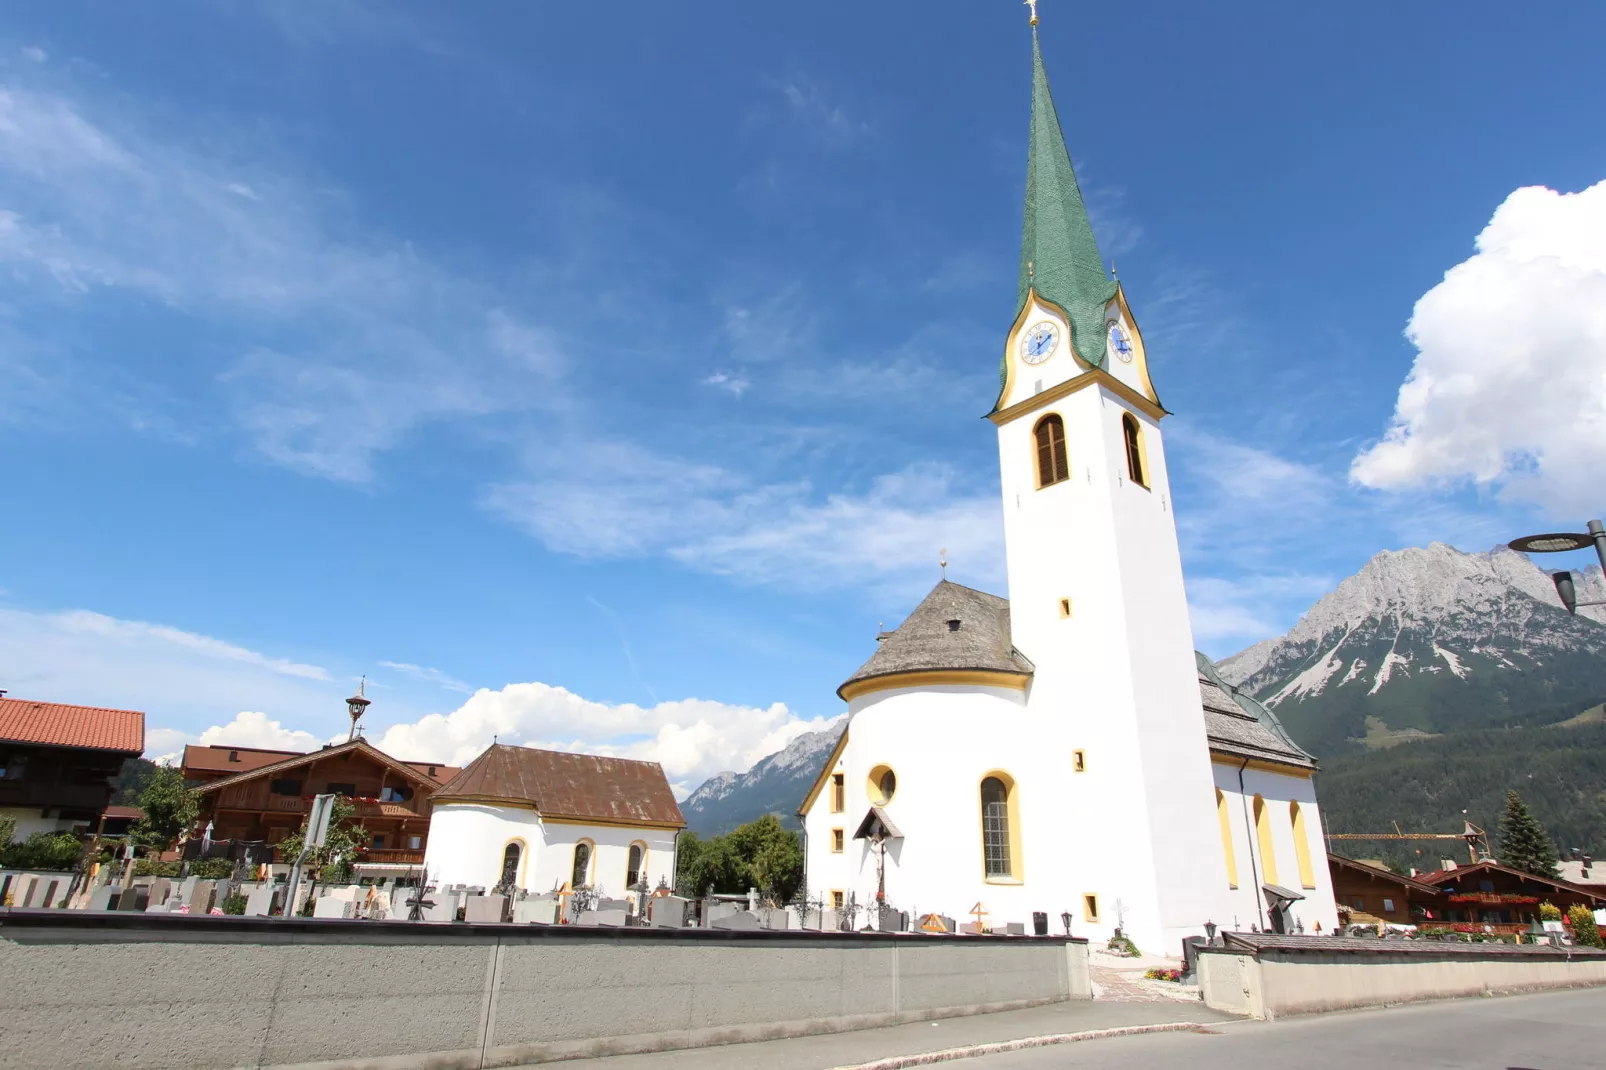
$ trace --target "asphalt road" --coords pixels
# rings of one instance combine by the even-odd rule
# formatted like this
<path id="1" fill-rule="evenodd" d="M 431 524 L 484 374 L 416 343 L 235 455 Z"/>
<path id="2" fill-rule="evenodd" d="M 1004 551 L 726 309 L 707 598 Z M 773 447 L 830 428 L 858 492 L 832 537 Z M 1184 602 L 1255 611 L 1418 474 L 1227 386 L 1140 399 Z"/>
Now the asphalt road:
<path id="1" fill-rule="evenodd" d="M 1474 1068 L 1483 1070 L 1599 1070 L 1606 1067 L 1606 989 L 1584 989 L 1558 993 L 1465 1000 L 1290 1019 L 1274 1023 L 1236 1022 L 1209 1026 L 1209 1033 L 1163 1033 L 1086 1042 L 942 1063 L 956 1070 L 1056 1070 L 1069 1067 L 1132 1070 L 1245 1070 L 1264 1067 L 1291 1070 Z"/>

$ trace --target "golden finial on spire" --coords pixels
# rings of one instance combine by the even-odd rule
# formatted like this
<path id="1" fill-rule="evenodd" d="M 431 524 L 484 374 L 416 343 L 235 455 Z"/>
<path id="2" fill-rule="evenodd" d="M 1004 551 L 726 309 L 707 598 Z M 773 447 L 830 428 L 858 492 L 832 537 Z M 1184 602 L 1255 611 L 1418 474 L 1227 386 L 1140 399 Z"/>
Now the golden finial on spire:
<path id="1" fill-rule="evenodd" d="M 1039 21 L 1038 17 L 1037 8 L 1038 0 L 1024 0 L 1024 6 L 1028 6 L 1031 10 L 1030 25 L 1037 26 Z"/>

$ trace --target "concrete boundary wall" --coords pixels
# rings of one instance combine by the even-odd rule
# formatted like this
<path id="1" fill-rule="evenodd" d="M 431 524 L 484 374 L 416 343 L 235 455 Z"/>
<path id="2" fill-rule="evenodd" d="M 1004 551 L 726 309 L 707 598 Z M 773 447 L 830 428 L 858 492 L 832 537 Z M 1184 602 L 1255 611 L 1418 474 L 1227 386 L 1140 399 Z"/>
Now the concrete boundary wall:
<path id="1" fill-rule="evenodd" d="M 453 924 L 110 914 L 0 909 L 0 1018 L 0 1068 L 54 1066 L 215 1070 L 226 1067 L 268 1067 L 291 1070 L 461 1070 L 809 1035 L 1090 998 L 1086 941 L 1057 937 L 1027 938 Z"/>
<path id="2" fill-rule="evenodd" d="M 1226 946 L 1200 949 L 1198 971 L 1203 1000 L 1212 1009 L 1269 1020 L 1294 1015 L 1441 999 L 1606 985 L 1606 953 L 1590 949 L 1486 944 L 1457 944 L 1422 941 L 1283 937 L 1245 938 L 1233 934 L 1226 937 Z"/>

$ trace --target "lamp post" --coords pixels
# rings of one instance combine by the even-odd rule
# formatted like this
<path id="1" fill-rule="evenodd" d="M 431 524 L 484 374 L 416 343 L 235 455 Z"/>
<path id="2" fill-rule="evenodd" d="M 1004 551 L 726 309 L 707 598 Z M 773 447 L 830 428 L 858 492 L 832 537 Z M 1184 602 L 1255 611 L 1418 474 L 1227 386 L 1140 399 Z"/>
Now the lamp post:
<path id="1" fill-rule="evenodd" d="M 1068 938 L 1071 934 L 1072 917 L 1069 910 L 1061 913 L 1061 919 L 1065 930 L 1065 934 Z"/>
<path id="2" fill-rule="evenodd" d="M 1606 574 L 1606 527 L 1599 518 L 1588 521 L 1586 533 L 1554 533 L 1534 535 L 1513 540 L 1507 545 L 1515 551 L 1529 553 L 1543 553 L 1566 552 L 1585 549 L 1593 545 L 1597 553 L 1604 574 Z M 1570 570 L 1563 570 L 1550 574 L 1561 601 L 1569 613 L 1575 614 L 1579 606 L 1606 605 L 1606 600 L 1578 602 L 1574 580 Z"/>

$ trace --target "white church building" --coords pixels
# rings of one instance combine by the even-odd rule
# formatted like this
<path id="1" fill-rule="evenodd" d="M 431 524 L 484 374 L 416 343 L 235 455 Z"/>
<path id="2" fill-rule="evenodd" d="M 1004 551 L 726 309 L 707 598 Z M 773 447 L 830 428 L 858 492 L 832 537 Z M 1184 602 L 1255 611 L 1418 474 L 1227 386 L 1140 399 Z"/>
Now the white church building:
<path id="1" fill-rule="evenodd" d="M 628 898 L 632 888 L 674 885 L 676 836 L 686 824 L 663 771 L 658 763 L 494 744 L 434 794 L 424 866 L 431 882 L 442 888 L 453 885 L 538 893 L 583 887 L 613 898 Z"/>
<path id="2" fill-rule="evenodd" d="M 989 416 L 998 431 L 1009 600 L 943 580 L 837 692 L 848 703 L 849 723 L 802 806 L 808 889 L 828 903 L 870 905 L 880 897 L 901 910 L 967 919 L 978 903 L 990 925 L 1048 914 L 1055 932 L 1068 912 L 1076 934 L 1104 940 L 1119 926 L 1142 948 L 1176 955 L 1182 939 L 1206 929 L 1330 931 L 1338 924 L 1312 779 L 1316 762 L 1292 741 L 1269 710 L 1227 685 L 1193 645 L 1161 424 L 1167 414 L 1151 380 L 1145 345 L 1121 286 L 1106 273 L 1064 142 L 1034 29 L 1033 99 L 1018 310 L 1005 342 L 998 397 Z"/>

